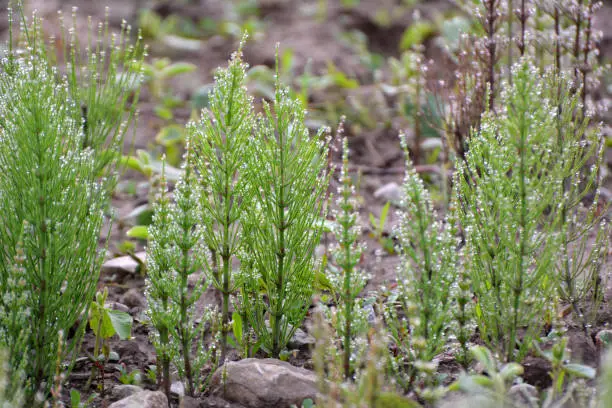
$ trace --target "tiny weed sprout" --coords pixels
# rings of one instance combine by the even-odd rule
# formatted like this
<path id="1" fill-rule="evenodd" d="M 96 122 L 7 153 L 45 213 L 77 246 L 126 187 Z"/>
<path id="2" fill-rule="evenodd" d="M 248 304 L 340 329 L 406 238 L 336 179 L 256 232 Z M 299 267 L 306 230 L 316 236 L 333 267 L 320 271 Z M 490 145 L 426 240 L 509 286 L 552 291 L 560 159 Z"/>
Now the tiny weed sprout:
<path id="1" fill-rule="evenodd" d="M 251 270 L 247 272 L 248 297 L 241 306 L 247 309 L 248 318 L 260 341 L 262 349 L 277 358 L 303 321 L 311 301 L 315 279 L 315 263 L 314 250 L 320 241 L 324 219 L 322 215 L 325 194 L 329 184 L 329 175 L 326 171 L 328 142 L 322 140 L 323 130 L 311 137 L 305 123 L 305 111 L 301 102 L 290 97 L 287 89 L 277 81 L 274 102 L 272 106 L 264 102 L 264 112 L 258 119 L 254 137 L 249 140 L 248 169 L 249 187 L 252 191 L 252 203 L 245 215 L 248 230 L 247 243 L 248 253 L 244 255 L 251 259 Z"/>
<path id="2" fill-rule="evenodd" d="M 100 24 L 94 44 L 89 43 L 83 60 L 74 30 L 69 30 L 59 54 L 65 58 L 66 71 L 58 65 L 57 43 L 49 44 L 43 36 L 40 19 L 35 16 L 28 22 L 20 11 L 19 41 L 10 38 L 7 50 L 0 63 L 0 204 L 3 222 L 0 232 L 0 287 L 2 310 L 19 311 L 28 322 L 22 328 L 15 324 L 3 326 L 2 347 L 12 347 L 23 342 L 20 352 L 10 359 L 13 370 L 23 367 L 26 378 L 26 395 L 28 406 L 33 406 L 37 392 L 45 399 L 54 383 L 57 360 L 68 363 L 65 375 L 69 374 L 87 323 L 86 317 L 94 295 L 105 251 L 98 244 L 111 192 L 116 182 L 117 164 L 126 131 L 134 116 L 135 104 L 141 79 L 140 66 L 143 55 L 141 47 L 127 44 L 128 30 L 125 26 L 120 36 L 109 36 L 107 23 Z M 58 333 L 68 333 L 61 348 L 58 342 Z M 13 12 L 9 9 L 11 32 Z M 24 290 L 15 291 L 15 284 Z"/>

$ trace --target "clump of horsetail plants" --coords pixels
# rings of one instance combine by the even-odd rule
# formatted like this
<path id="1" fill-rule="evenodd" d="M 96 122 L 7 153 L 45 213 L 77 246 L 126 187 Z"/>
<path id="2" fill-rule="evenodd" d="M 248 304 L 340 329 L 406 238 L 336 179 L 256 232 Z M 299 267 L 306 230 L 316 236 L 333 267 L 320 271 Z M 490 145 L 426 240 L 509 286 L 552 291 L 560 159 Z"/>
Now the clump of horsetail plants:
<path id="1" fill-rule="evenodd" d="M 194 307 L 205 287 L 201 278 L 195 279 L 193 292 L 189 291 L 189 278 L 199 271 L 208 253 L 202 245 L 202 232 L 199 225 L 200 217 L 200 196 L 196 178 L 192 168 L 192 151 L 188 142 L 186 149 L 183 172 L 174 192 L 174 202 L 170 201 L 165 175 L 162 173 L 159 197 L 155 205 L 154 221 L 149 231 L 150 238 L 147 253 L 148 284 L 147 295 L 151 320 L 156 330 L 153 340 L 158 356 L 158 371 L 161 384 L 168 397 L 170 390 L 170 369 L 172 363 L 177 370 L 179 377 L 185 384 L 185 394 L 192 396 L 198 392 L 201 384 L 200 371 L 203 365 L 216 357 L 215 344 L 204 350 L 200 334 L 215 316 L 214 310 L 208 310 L 205 316 L 195 316 Z M 200 318 L 199 322 L 194 321 L 196 317 Z"/>
<path id="2" fill-rule="evenodd" d="M 249 148 L 249 139 L 252 135 L 254 124 L 252 109 L 252 98 L 248 95 L 244 83 L 246 72 L 246 66 L 241 59 L 241 51 L 234 53 L 227 68 L 218 70 L 215 77 L 215 86 L 211 95 L 209 113 L 203 114 L 200 122 L 189 125 L 190 136 L 196 158 L 195 164 L 203 190 L 201 204 L 203 238 L 211 253 L 211 257 L 205 268 L 212 284 L 222 293 L 222 321 L 221 362 L 225 359 L 229 326 L 229 306 L 230 296 L 240 284 L 235 280 L 240 274 L 234 274 L 232 265 L 243 246 L 242 218 L 251 211 L 249 182 L 245 176 L 245 161 L 254 154 Z"/>
<path id="3" fill-rule="evenodd" d="M 0 300 L 3 310 L 20 310 L 28 314 L 27 327 L 3 326 L 4 347 L 15 345 L 24 334 L 27 338 L 19 356 L 10 358 L 11 364 L 25 367 L 28 404 L 32 406 L 36 392 L 45 399 L 54 379 L 58 347 L 58 332 L 71 333 L 61 348 L 62 361 L 73 361 L 87 322 L 84 318 L 94 295 L 104 251 L 97 248 L 111 191 L 116 181 L 116 166 L 127 125 L 132 118 L 131 111 L 124 113 L 131 91 L 126 84 L 139 86 L 141 76 L 139 64 L 142 60 L 142 51 L 123 42 L 128 32 L 110 39 L 101 35 L 99 48 L 87 48 L 87 63 L 72 59 L 65 75 L 54 63 L 58 57 L 45 44 L 39 19 L 35 17 L 29 24 L 21 13 L 22 22 L 20 33 L 22 49 L 15 49 L 11 36 L 6 53 L 0 62 L 0 210 L 3 222 L 0 232 Z M 81 85 L 86 88 L 93 103 L 88 112 L 96 118 L 94 122 L 83 118 L 82 104 L 90 101 L 81 99 Z M 28 294 L 25 307 L 19 308 L 20 297 L 10 293 L 17 281 Z M 68 41 L 66 55 L 77 55 L 79 51 L 75 41 Z M 95 88 L 88 88 L 89 80 L 96 77 Z M 9 11 L 10 24 L 12 33 L 12 12 Z M 101 48 L 110 41 L 111 49 Z M 15 259 L 19 259 L 19 268 L 15 267 Z"/>
<path id="4" fill-rule="evenodd" d="M 343 159 L 340 177 L 340 185 L 338 189 L 338 197 L 333 214 L 335 219 L 334 232 L 337 242 L 332 248 L 333 264 L 329 276 L 336 299 L 337 307 L 336 320 L 337 318 L 336 331 L 342 338 L 343 356 L 343 373 L 345 380 L 350 379 L 354 370 L 351 364 L 351 358 L 355 351 L 353 345 L 358 334 L 363 332 L 367 325 L 367 319 L 357 298 L 365 286 L 367 279 L 367 275 L 357 268 L 365 246 L 358 241 L 360 232 L 358 207 L 353 182 L 348 170 L 349 147 L 346 136 L 343 140 Z"/>
<path id="5" fill-rule="evenodd" d="M 246 273 L 248 296 L 243 305 L 251 325 L 256 333 L 263 349 L 277 358 L 302 322 L 310 304 L 315 280 L 315 248 L 319 244 L 324 220 L 322 213 L 325 195 L 329 182 L 327 167 L 328 142 L 322 139 L 323 129 L 311 137 L 305 123 L 305 112 L 302 102 L 290 97 L 288 90 L 277 81 L 273 105 L 264 102 L 264 113 L 258 119 L 254 137 L 250 138 L 248 156 L 248 180 L 253 193 L 251 205 L 246 213 L 248 253 L 244 256 L 250 258 L 251 270 Z"/>
<path id="6" fill-rule="evenodd" d="M 559 281 L 555 268 L 564 241 L 567 222 L 564 213 L 575 196 L 565 193 L 565 179 L 580 171 L 593 144 L 598 146 L 597 133 L 586 135 L 583 141 L 574 138 L 575 117 L 570 113 L 579 102 L 578 96 L 570 94 L 571 81 L 554 72 L 541 72 L 524 58 L 513 68 L 513 85 L 505 84 L 506 91 L 499 96 L 500 107 L 495 115 L 490 112 L 484 113 L 480 130 L 471 135 L 465 164 L 459 163 L 455 179 L 460 207 L 459 216 L 465 235 L 465 266 L 477 300 L 474 313 L 483 341 L 498 352 L 507 361 L 520 361 L 526 354 L 545 323 L 541 316 L 546 316 Z M 560 88 L 564 96 L 561 100 L 556 97 Z M 559 134 L 558 129 L 562 129 L 562 138 L 550 137 Z M 557 115 L 559 107 L 568 114 Z"/>
<path id="7" fill-rule="evenodd" d="M 397 290 L 390 298 L 385 313 L 396 352 L 391 365 L 400 385 L 407 388 L 411 386 L 417 373 L 430 371 L 431 361 L 441 351 L 448 341 L 452 316 L 450 312 L 451 300 L 451 287 L 455 284 L 458 264 L 457 245 L 456 239 L 457 227 L 453 211 L 449 211 L 443 223 L 439 221 L 430 196 L 422 180 L 414 168 L 409 158 L 405 136 L 401 135 L 401 140 L 406 156 L 406 174 L 403 185 L 403 206 L 399 212 L 400 220 L 398 228 L 399 248 L 401 263 L 398 269 Z"/>

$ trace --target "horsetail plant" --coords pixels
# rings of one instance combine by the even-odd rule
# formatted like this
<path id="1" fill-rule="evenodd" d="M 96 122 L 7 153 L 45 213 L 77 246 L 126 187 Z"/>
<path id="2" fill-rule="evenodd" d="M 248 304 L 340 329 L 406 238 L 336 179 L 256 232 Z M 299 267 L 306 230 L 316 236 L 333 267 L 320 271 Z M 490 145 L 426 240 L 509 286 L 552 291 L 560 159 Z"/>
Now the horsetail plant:
<path id="1" fill-rule="evenodd" d="M 225 360 L 230 319 L 229 310 L 230 296 L 239 285 L 232 274 L 232 265 L 243 245 L 242 219 L 248 211 L 249 195 L 248 181 L 244 175 L 244 161 L 253 154 L 248 148 L 254 124 L 252 113 L 252 98 L 248 96 L 244 83 L 246 72 L 246 66 L 240 50 L 233 54 L 227 68 L 218 70 L 215 76 L 215 85 L 210 98 L 210 114 L 204 113 L 200 121 L 189 125 L 189 132 L 195 155 L 195 167 L 199 173 L 199 179 L 203 189 L 201 202 L 202 210 L 202 231 L 204 240 L 211 253 L 211 260 L 204 266 L 213 285 L 222 295 L 222 319 L 221 362 Z"/>
<path id="2" fill-rule="evenodd" d="M 495 116 L 487 111 L 483 116 L 480 130 L 472 134 L 469 143 L 470 151 L 464 164 L 460 162 L 455 178 L 460 206 L 459 217 L 465 233 L 465 265 L 476 299 L 474 314 L 483 342 L 498 352 L 507 361 L 520 361 L 531 348 L 532 341 L 539 333 L 545 323 L 541 317 L 547 314 L 554 287 L 558 279 L 554 270 L 561 249 L 563 222 L 561 210 L 567 205 L 562 183 L 566 175 L 580 170 L 580 165 L 568 169 L 568 159 L 577 153 L 580 143 L 559 143 L 554 136 L 557 132 L 557 125 L 567 127 L 572 115 L 566 115 L 564 124 L 558 125 L 557 102 L 563 104 L 563 110 L 570 109 L 576 98 L 568 98 L 558 102 L 549 97 L 547 83 L 553 73 L 541 73 L 525 58 L 514 66 L 513 85 L 506 84 L 506 91 L 499 94 L 500 108 Z"/>
<path id="3" fill-rule="evenodd" d="M 279 356 L 303 320 L 311 301 L 315 279 L 315 247 L 319 244 L 324 222 L 322 212 L 329 179 L 327 161 L 328 141 L 322 141 L 323 129 L 312 138 L 305 124 L 305 111 L 301 101 L 290 98 L 288 90 L 279 83 L 277 78 L 275 98 L 272 106 L 264 102 L 264 113 L 258 119 L 254 137 L 249 141 L 248 179 L 253 192 L 253 200 L 250 210 L 246 211 L 248 230 L 248 257 L 252 258 L 252 270 L 246 275 L 249 298 L 243 305 L 247 310 L 248 318 L 265 351 L 275 357 Z"/>
<path id="4" fill-rule="evenodd" d="M 336 203 L 337 207 L 333 212 L 335 220 L 334 231 L 337 241 L 331 251 L 336 268 L 331 268 L 329 278 L 336 295 L 338 314 L 337 312 L 338 322 L 336 330 L 342 337 L 343 351 L 343 372 L 345 380 L 350 379 L 352 374 L 351 359 L 355 337 L 367 327 L 367 318 L 362 312 L 360 315 L 361 308 L 357 298 L 365 286 L 368 276 L 357 268 L 365 246 L 358 241 L 360 230 L 358 219 L 358 206 L 355 196 L 355 189 L 350 175 L 348 171 L 348 162 L 349 154 L 348 139 L 343 137 L 343 159 L 340 177 L 339 196 Z"/>
<path id="5" fill-rule="evenodd" d="M 132 117 L 124 114 L 126 99 L 112 101 L 115 110 L 111 119 L 101 114 L 100 121 L 114 121 L 118 130 L 110 136 L 108 128 L 96 122 L 88 124 L 100 140 L 113 139 L 108 143 L 84 144 L 88 133 L 84 128 L 81 105 L 73 89 L 80 79 L 75 82 L 55 64 L 56 56 L 43 37 L 40 20 L 35 16 L 29 24 L 21 13 L 19 50 L 10 37 L 7 53 L 0 63 L 0 210 L 3 214 L 3 224 L 0 228 L 0 288 L 5 308 L 14 309 L 16 298 L 5 296 L 9 290 L 17 248 L 22 250 L 25 288 L 31 295 L 24 310 L 29 310 L 27 345 L 19 358 L 10 360 L 19 365 L 25 364 L 27 402 L 33 406 L 36 392 L 45 399 L 53 383 L 58 349 L 58 332 L 73 333 L 61 348 L 62 361 L 68 361 L 68 373 L 85 330 L 87 312 L 94 294 L 105 250 L 97 249 L 100 233 L 106 220 L 104 213 L 110 198 L 109 194 L 116 182 L 116 167 L 121 147 L 119 141 Z M 121 95 L 130 93 L 119 80 L 119 76 L 126 76 L 136 88 L 141 80 L 138 64 L 141 59 L 140 49 L 117 44 L 106 53 L 117 61 L 116 70 L 106 70 L 94 50 L 87 52 L 93 63 L 76 67 L 82 72 L 95 68 L 106 74 L 97 76 L 98 85 Z M 24 332 L 5 327 L 15 342 Z M 69 41 L 67 48 L 71 51 L 77 45 Z M 12 30 L 12 11 L 9 22 Z M 22 238 L 23 246 L 17 245 Z"/>
<path id="6" fill-rule="evenodd" d="M 400 137 L 406 156 L 407 168 L 403 186 L 404 195 L 398 230 L 401 263 L 398 270 L 398 291 L 391 298 L 386 311 L 387 319 L 392 339 L 399 352 L 392 367 L 397 373 L 399 382 L 404 386 L 411 385 L 420 368 L 428 368 L 434 356 L 442 350 L 449 338 L 452 314 L 450 313 L 451 299 L 451 288 L 455 283 L 458 264 L 457 244 L 456 239 L 457 227 L 452 205 L 444 222 L 438 221 L 430 195 L 409 159 L 406 139 L 403 133 Z M 403 367 L 409 367 L 406 373 Z M 400 317 L 400 310 L 405 317 Z"/>
<path id="7" fill-rule="evenodd" d="M 153 207 L 154 211 L 153 222 L 149 227 L 146 263 L 148 274 L 146 293 L 148 304 L 148 312 L 152 325 L 156 329 L 151 339 L 157 354 L 157 370 L 159 382 L 166 396 L 170 398 L 170 369 L 172 360 L 178 352 L 179 345 L 171 340 L 171 331 L 179 324 L 180 313 L 172 302 L 172 296 L 179 291 L 179 284 L 176 278 L 177 273 L 176 269 L 179 264 L 180 255 L 174 240 L 176 233 L 173 223 L 172 214 L 173 208 L 168 192 L 168 188 L 164 169 L 162 169 L 158 197 Z"/>
<path id="8" fill-rule="evenodd" d="M 205 316 L 200 316 L 200 322 L 195 321 L 194 305 L 201 296 L 205 287 L 202 278 L 195 279 L 193 291 L 189 291 L 190 277 L 200 270 L 208 254 L 202 244 L 202 233 L 200 225 L 200 192 L 196 175 L 193 170 L 193 152 L 188 141 L 184 158 L 183 171 L 174 191 L 174 203 L 168 198 L 167 185 L 164 172 L 162 176 L 159 197 L 155 207 L 154 221 L 149 233 L 150 239 L 147 251 L 148 282 L 149 286 L 147 293 L 149 299 L 151 320 L 157 332 L 153 342 L 158 352 L 160 380 L 165 391 L 169 391 L 169 372 L 171 363 L 177 369 L 179 377 L 185 384 L 186 395 L 194 396 L 199 390 L 201 383 L 199 373 L 204 364 L 215 358 L 215 340 L 213 335 L 213 344 L 204 351 L 201 337 L 206 325 L 216 319 L 212 310 L 206 312 Z"/>
<path id="9" fill-rule="evenodd" d="M 178 291 L 173 294 L 173 303 L 179 308 L 179 322 L 173 333 L 180 344 L 180 356 L 175 363 L 180 377 L 186 384 L 186 391 L 187 395 L 193 396 L 200 387 L 201 383 L 200 371 L 203 365 L 216 357 L 216 340 L 214 334 L 212 343 L 207 350 L 202 349 L 203 343 L 198 336 L 209 322 L 214 329 L 217 324 L 214 310 L 207 310 L 204 316 L 198 316 L 201 320 L 196 324 L 194 309 L 195 304 L 201 296 L 205 287 L 202 277 L 195 280 L 192 293 L 188 292 L 189 278 L 201 269 L 208 254 L 202 242 L 202 230 L 199 224 L 200 218 L 200 191 L 197 178 L 193 169 L 193 153 L 190 142 L 187 140 L 182 176 L 179 180 L 174 193 L 175 205 L 173 209 L 174 235 L 175 244 L 179 253 L 178 262 L 176 266 L 179 282 Z"/>

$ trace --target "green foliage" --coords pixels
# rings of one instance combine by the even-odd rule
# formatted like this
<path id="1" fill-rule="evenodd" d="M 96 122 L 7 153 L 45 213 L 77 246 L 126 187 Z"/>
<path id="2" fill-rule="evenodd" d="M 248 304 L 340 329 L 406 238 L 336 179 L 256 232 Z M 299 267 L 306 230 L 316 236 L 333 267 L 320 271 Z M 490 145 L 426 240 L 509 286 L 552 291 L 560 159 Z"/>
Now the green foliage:
<path id="1" fill-rule="evenodd" d="M 361 308 L 361 302 L 358 302 L 357 297 L 365 286 L 368 276 L 357 268 L 365 247 L 357 241 L 361 231 L 358 223 L 359 219 L 358 204 L 355 198 L 354 186 L 348 170 L 349 148 L 346 136 L 343 140 L 343 161 L 338 191 L 337 208 L 332 212 L 335 219 L 334 234 L 338 243 L 332 248 L 332 253 L 337 269 L 330 269 L 330 279 L 336 299 L 337 307 L 336 331 L 342 339 L 344 375 L 345 380 L 349 380 L 354 372 L 354 366 L 359 363 L 354 360 L 355 347 L 353 343 L 358 336 L 367 326 L 367 319 Z"/>
<path id="2" fill-rule="evenodd" d="M 85 400 L 83 400 L 80 392 L 75 389 L 70 389 L 70 408 L 85 408 L 90 407 L 97 395 L 96 393 L 92 394 Z"/>
<path id="3" fill-rule="evenodd" d="M 447 342 L 451 327 L 451 289 L 457 278 L 458 257 L 456 239 L 457 228 L 454 211 L 449 213 L 443 223 L 438 220 L 432 201 L 421 179 L 407 157 L 407 170 L 403 186 L 404 204 L 401 211 L 398 235 L 401 263 L 398 273 L 398 283 L 397 292 L 389 299 L 386 311 L 386 316 L 394 346 L 399 350 L 391 366 L 397 373 L 399 382 L 405 387 L 412 385 L 418 371 L 429 371 L 433 357 L 442 351 Z M 407 156 L 406 138 L 402 136 L 402 143 Z"/>
<path id="4" fill-rule="evenodd" d="M 244 85 L 246 65 L 242 61 L 241 51 L 234 53 L 227 68 L 218 70 L 215 77 L 215 86 L 210 97 L 210 114 L 204 113 L 200 121 L 189 126 L 190 139 L 194 149 L 195 159 L 194 164 L 199 174 L 199 182 L 202 187 L 202 232 L 204 241 L 211 254 L 211 260 L 204 266 L 210 282 L 222 293 L 222 323 L 221 362 L 225 359 L 229 326 L 229 307 L 230 295 L 238 286 L 232 271 L 232 264 L 243 247 L 242 221 L 250 211 L 250 192 L 244 172 L 244 161 L 254 153 L 249 149 L 249 139 L 253 133 L 254 121 L 252 115 L 252 98 L 248 96 Z"/>
<path id="5" fill-rule="evenodd" d="M 452 391 L 459 390 L 470 395 L 473 403 L 477 401 L 483 406 L 492 407 L 501 407 L 506 406 L 507 397 L 507 393 L 514 380 L 522 374 L 524 370 L 522 366 L 516 363 L 511 362 L 499 367 L 497 358 L 486 347 L 480 346 L 475 346 L 471 350 L 474 357 L 482 366 L 484 370 L 484 374 L 463 375 L 454 383 L 448 389 Z"/>
<path id="6" fill-rule="evenodd" d="M 153 341 L 158 354 L 158 369 L 165 392 L 169 395 L 170 378 L 169 373 L 171 363 L 176 367 L 179 377 L 185 384 L 186 394 L 193 396 L 198 392 L 202 383 L 200 371 L 204 364 L 216 358 L 214 332 L 212 344 L 205 350 L 201 340 L 208 324 L 216 325 L 214 311 L 207 310 L 204 316 L 195 316 L 195 305 L 205 288 L 201 277 L 194 282 L 194 289 L 189 292 L 189 279 L 204 265 L 207 254 L 202 244 L 202 231 L 199 224 L 200 216 L 200 193 L 193 167 L 193 154 L 189 144 L 186 151 L 183 175 L 176 186 L 173 203 L 169 198 L 164 173 L 162 173 L 161 191 L 155 206 L 154 221 L 149 230 L 149 244 L 147 248 L 148 289 L 147 295 L 151 320 L 156 331 Z M 196 317 L 201 320 L 196 323 Z"/>
<path id="7" fill-rule="evenodd" d="M 13 360 L 16 365 L 25 364 L 25 372 L 28 379 L 27 394 L 30 403 L 39 389 L 44 399 L 53 383 L 58 345 L 58 332 L 75 332 L 61 349 L 61 360 L 70 362 L 74 356 L 85 329 L 86 319 L 78 319 L 87 312 L 94 295 L 104 251 L 97 249 L 110 193 L 116 182 L 115 172 L 125 133 L 133 117 L 140 78 L 141 50 L 126 43 L 127 29 L 118 36 L 108 36 L 106 23 L 101 25 L 94 45 L 90 43 L 83 59 L 74 30 L 60 43 L 65 47 L 60 54 L 67 58 L 67 69 L 64 74 L 57 64 L 56 47 L 47 46 L 41 31 L 41 22 L 36 17 L 29 23 L 24 20 L 20 33 L 22 48 L 16 49 L 11 37 L 7 58 L 3 59 L 0 75 L 0 210 L 3 214 L 3 225 L 0 229 L 0 291 L 4 308 L 28 313 L 27 332 L 4 326 L 9 344 L 15 344 L 22 335 L 28 337 L 19 358 Z M 22 261 L 19 268 L 24 289 L 33 295 L 27 298 L 25 307 L 16 310 L 20 298 L 8 296 L 16 271 L 14 260 L 18 256 Z"/>
<path id="8" fill-rule="evenodd" d="M 465 266 L 478 301 L 475 306 L 475 314 L 482 338 L 486 344 L 498 351 L 506 361 L 519 361 L 531 347 L 531 342 L 541 329 L 551 303 L 553 289 L 558 279 L 554 272 L 563 239 L 559 231 L 567 228 L 563 214 L 569 195 L 563 193 L 564 179 L 581 170 L 582 162 L 571 159 L 585 153 L 588 145 L 596 142 L 592 136 L 581 144 L 575 133 L 564 133 L 565 139 L 552 137 L 561 129 L 580 129 L 582 125 L 573 125 L 571 113 L 558 118 L 557 109 L 567 112 L 572 111 L 578 99 L 568 94 L 562 101 L 552 98 L 557 88 L 551 87 L 550 83 L 567 90 L 567 82 L 554 82 L 551 76 L 535 70 L 526 60 L 514 67 L 514 83 L 499 97 L 501 108 L 497 113 L 487 112 L 483 117 L 480 129 L 471 136 L 465 163 L 459 163 L 455 179 L 461 211 L 460 217 L 466 240 Z M 518 335 L 520 327 L 527 327 L 520 342 Z"/>
<path id="9" fill-rule="evenodd" d="M 128 371 L 126 365 L 122 364 L 119 369 L 119 380 L 121 384 L 132 385 L 137 385 L 141 383 L 142 377 L 140 371 L 136 370 Z"/>
<path id="10" fill-rule="evenodd" d="M 106 303 L 108 296 L 108 290 L 106 287 L 103 292 L 97 292 L 95 300 L 91 302 L 89 313 L 89 325 L 95 336 L 95 341 L 92 359 L 92 371 L 86 388 L 88 388 L 95 376 L 96 372 L 100 371 L 101 387 L 103 387 L 105 362 L 109 359 L 111 351 L 109 341 L 116 333 L 121 340 L 130 339 L 133 320 L 131 316 L 127 313 L 109 308 Z"/>
<path id="11" fill-rule="evenodd" d="M 305 113 L 302 103 L 298 100 L 290 98 L 289 91 L 278 83 L 273 106 L 264 103 L 264 115 L 259 117 L 255 131 L 257 137 L 252 139 L 248 146 L 248 177 L 253 196 L 249 210 L 245 211 L 247 227 L 248 261 L 251 269 L 246 275 L 248 290 L 248 298 L 243 305 L 247 310 L 249 321 L 257 334 L 265 351 L 277 358 L 303 320 L 311 301 L 315 277 L 314 249 L 319 242 L 323 227 L 323 196 L 327 189 L 329 176 L 325 172 L 327 165 L 327 143 L 321 141 L 322 130 L 315 137 L 310 136 L 305 124 Z"/>

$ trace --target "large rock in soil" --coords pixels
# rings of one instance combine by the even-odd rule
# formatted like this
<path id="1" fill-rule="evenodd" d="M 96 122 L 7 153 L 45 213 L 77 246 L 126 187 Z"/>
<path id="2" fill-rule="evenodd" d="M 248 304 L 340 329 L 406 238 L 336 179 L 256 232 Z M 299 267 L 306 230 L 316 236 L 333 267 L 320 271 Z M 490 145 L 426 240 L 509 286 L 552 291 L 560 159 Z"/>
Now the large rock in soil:
<path id="1" fill-rule="evenodd" d="M 314 400 L 317 394 L 317 379 L 315 373 L 305 369 L 292 366 L 288 363 L 273 359 L 246 359 L 240 361 L 227 363 L 215 372 L 212 379 L 212 394 L 223 398 L 228 401 L 238 403 L 248 408 L 264 408 L 273 407 L 282 408 L 289 407 L 293 404 L 300 406 L 305 399 L 310 398 Z M 225 375 L 225 383 L 222 382 Z"/>
<path id="2" fill-rule="evenodd" d="M 118 401 L 110 405 L 109 408 L 168 408 L 168 401 L 164 393 L 159 391 L 143 391 L 132 395 L 124 399 Z"/>

